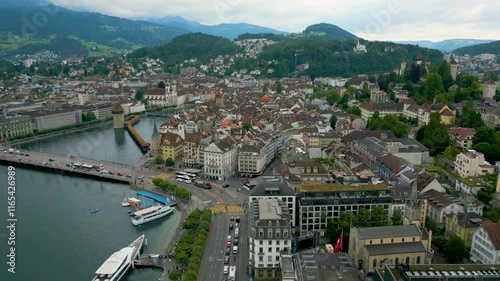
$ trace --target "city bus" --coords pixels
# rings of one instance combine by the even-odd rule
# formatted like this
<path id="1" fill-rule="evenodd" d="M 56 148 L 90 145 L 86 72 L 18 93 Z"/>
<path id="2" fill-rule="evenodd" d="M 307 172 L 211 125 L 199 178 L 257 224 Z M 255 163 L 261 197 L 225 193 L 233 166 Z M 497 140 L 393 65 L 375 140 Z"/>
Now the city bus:
<path id="1" fill-rule="evenodd" d="M 189 176 L 177 175 L 176 176 L 176 180 L 178 181 L 182 181 L 186 183 L 191 183 L 192 181 L 192 180 Z"/>
<path id="2" fill-rule="evenodd" d="M 190 173 L 178 171 L 177 173 L 176 171 L 176 176 L 184 176 L 188 177 L 192 180 L 196 178 L 196 175 Z"/>

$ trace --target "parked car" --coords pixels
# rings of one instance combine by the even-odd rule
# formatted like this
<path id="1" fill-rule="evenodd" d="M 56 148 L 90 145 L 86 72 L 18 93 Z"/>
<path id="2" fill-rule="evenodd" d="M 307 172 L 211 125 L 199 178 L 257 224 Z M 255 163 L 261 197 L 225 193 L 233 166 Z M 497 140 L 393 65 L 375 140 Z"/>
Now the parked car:
<path id="1" fill-rule="evenodd" d="M 234 245 L 238 245 L 239 243 L 238 239 L 236 237 L 233 242 Z"/>
<path id="2" fill-rule="evenodd" d="M 132 178 L 132 176 L 130 175 L 126 175 L 127 178 Z"/>
<path id="3" fill-rule="evenodd" d="M 55 160 L 50 158 L 49 161 L 52 162 Z"/>
<path id="4" fill-rule="evenodd" d="M 224 259 L 224 264 L 229 264 L 230 260 L 230 259 L 227 255 Z"/>
<path id="5" fill-rule="evenodd" d="M 223 272 L 226 276 L 229 272 L 229 266 L 225 265 L 227 266 L 224 266 L 223 271 Z"/>
<path id="6" fill-rule="evenodd" d="M 115 173 L 110 171 L 108 172 L 111 176 L 112 175 Z"/>
<path id="7" fill-rule="evenodd" d="M 227 241 L 226 243 L 226 247 L 231 247 L 231 241 Z"/>
<path id="8" fill-rule="evenodd" d="M 231 249 L 230 248 L 226 248 L 225 253 L 225 255 L 229 256 L 231 252 Z"/>
<path id="9" fill-rule="evenodd" d="M 222 186 L 224 188 L 228 188 L 229 187 L 229 183 L 228 185 L 227 183 Z"/>
<path id="10" fill-rule="evenodd" d="M 231 222 L 229 225 L 229 229 L 231 230 L 235 227 L 234 226 Z"/>
<path id="11" fill-rule="evenodd" d="M 119 172 L 116 174 L 119 176 L 123 176 L 123 173 Z"/>

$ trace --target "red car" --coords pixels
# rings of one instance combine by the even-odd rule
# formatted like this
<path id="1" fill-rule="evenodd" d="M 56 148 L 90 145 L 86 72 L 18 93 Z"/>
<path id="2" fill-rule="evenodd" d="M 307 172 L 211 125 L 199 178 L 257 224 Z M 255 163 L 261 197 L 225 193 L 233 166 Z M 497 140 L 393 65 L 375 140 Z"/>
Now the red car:
<path id="1" fill-rule="evenodd" d="M 123 176 L 123 173 L 120 172 L 116 174 L 119 176 Z"/>

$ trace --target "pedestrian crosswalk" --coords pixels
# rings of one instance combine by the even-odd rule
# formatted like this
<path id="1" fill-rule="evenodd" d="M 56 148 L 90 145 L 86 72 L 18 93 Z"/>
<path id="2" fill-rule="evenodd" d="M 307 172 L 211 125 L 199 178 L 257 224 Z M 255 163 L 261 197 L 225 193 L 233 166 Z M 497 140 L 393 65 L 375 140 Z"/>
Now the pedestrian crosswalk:
<path id="1" fill-rule="evenodd" d="M 224 206 L 218 206 L 210 208 L 213 214 L 218 213 L 226 213 L 226 207 Z"/>
<path id="2" fill-rule="evenodd" d="M 228 212 L 231 213 L 244 213 L 244 209 L 243 206 L 237 205 L 233 205 L 235 206 L 227 206 Z"/>

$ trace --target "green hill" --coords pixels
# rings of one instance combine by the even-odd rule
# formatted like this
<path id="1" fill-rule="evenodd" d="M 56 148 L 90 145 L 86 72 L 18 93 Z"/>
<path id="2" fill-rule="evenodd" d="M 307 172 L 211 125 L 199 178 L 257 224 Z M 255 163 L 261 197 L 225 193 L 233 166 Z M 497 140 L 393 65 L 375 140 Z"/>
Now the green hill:
<path id="1" fill-rule="evenodd" d="M 218 36 L 209 35 L 201 33 L 188 33 L 176 37 L 170 42 L 166 44 L 158 46 L 141 48 L 133 52 L 129 57 L 136 58 L 147 57 L 154 58 L 158 58 L 164 61 L 167 65 L 172 66 L 189 59 L 195 58 L 204 63 L 220 55 L 234 54 L 240 51 L 242 49 L 228 39 Z"/>
<path id="2" fill-rule="evenodd" d="M 31 53 L 43 50 L 50 50 L 62 55 L 83 54 L 88 54 L 97 48 L 119 51 L 169 42 L 174 37 L 187 31 L 178 27 L 169 27 L 143 21 L 136 21 L 94 13 L 72 11 L 55 6 L 47 6 L 45 7 L 26 7 L 4 8 L 0 9 L 0 52 L 8 54 Z M 38 24 L 33 19 L 40 15 L 46 16 L 46 21 Z"/>
<path id="3" fill-rule="evenodd" d="M 363 73 L 372 74 L 392 71 L 394 68 L 398 68 L 402 60 L 406 61 L 408 66 L 413 62 L 419 51 L 424 56 L 428 55 L 432 63 L 440 63 L 443 59 L 443 54 L 437 50 L 422 48 L 412 45 L 403 45 L 387 42 L 372 42 L 361 40 L 360 43 L 365 45 L 368 51 L 365 53 L 357 53 L 353 52 L 353 48 L 358 41 L 334 40 L 320 39 L 312 37 L 307 37 L 282 42 L 265 47 L 259 57 L 259 61 L 270 61 L 275 60 L 279 63 L 265 66 L 260 66 L 262 71 L 266 68 L 274 68 L 274 75 L 279 76 L 289 75 L 294 71 L 295 63 L 295 54 L 297 54 L 297 65 L 304 64 L 308 64 L 309 68 L 299 73 L 313 76 L 314 77 L 323 76 L 342 76 L 346 77 L 356 74 Z"/>
<path id="4" fill-rule="evenodd" d="M 356 40 L 360 38 L 351 33 L 335 25 L 330 24 L 326 23 L 320 23 L 318 24 L 310 25 L 303 31 L 303 35 L 308 36 L 317 36 L 324 37 L 328 39 L 339 40 Z"/>
<path id="5" fill-rule="evenodd" d="M 500 41 L 496 41 L 488 43 L 487 43 L 470 46 L 456 49 L 452 53 L 461 54 L 477 55 L 479 54 L 488 53 L 493 54 L 500 55 Z"/>

